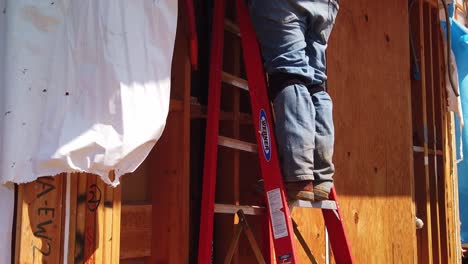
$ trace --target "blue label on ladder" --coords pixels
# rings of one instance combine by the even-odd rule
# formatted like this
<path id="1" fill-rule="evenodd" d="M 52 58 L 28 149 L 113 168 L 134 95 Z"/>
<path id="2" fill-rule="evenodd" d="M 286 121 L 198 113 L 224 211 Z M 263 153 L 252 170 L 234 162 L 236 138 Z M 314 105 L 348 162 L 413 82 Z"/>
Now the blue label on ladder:
<path id="1" fill-rule="evenodd" d="M 264 109 L 260 109 L 259 124 L 259 128 L 260 128 L 259 132 L 261 136 L 261 141 L 262 147 L 265 157 L 267 161 L 270 161 L 271 155 L 271 143 L 268 120 L 265 112 Z"/>
<path id="2" fill-rule="evenodd" d="M 281 263 L 285 263 L 283 264 L 291 263 L 290 260 L 291 260 L 292 254 L 289 253 L 289 254 L 282 255 L 277 258 L 282 262 L 278 262 Z"/>

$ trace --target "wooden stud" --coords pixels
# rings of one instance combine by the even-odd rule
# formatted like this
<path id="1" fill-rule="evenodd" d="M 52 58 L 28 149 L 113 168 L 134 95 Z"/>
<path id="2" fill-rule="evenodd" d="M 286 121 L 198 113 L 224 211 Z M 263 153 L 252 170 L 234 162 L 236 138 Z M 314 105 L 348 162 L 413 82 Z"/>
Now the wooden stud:
<path id="1" fill-rule="evenodd" d="M 169 111 L 176 111 L 181 112 L 179 111 L 184 111 L 184 101 L 173 99 L 170 100 Z"/>
<path id="2" fill-rule="evenodd" d="M 424 39 L 425 32 L 424 27 L 424 2 L 419 0 L 419 17 L 420 25 L 419 29 L 421 45 L 421 62 L 420 66 L 421 70 L 422 94 L 421 92 L 422 108 L 422 115 L 424 131 L 424 175 L 425 173 L 424 182 L 425 196 L 426 208 L 425 212 L 426 222 L 425 220 L 426 228 L 427 244 L 429 256 L 428 257 L 428 264 L 432 264 L 434 260 L 433 259 L 433 248 L 429 245 L 432 241 L 432 224 L 431 215 L 430 192 L 430 178 L 429 165 L 427 161 L 429 156 L 428 151 L 428 134 L 427 102 L 426 87 L 427 86 L 425 58 L 426 50 Z"/>
<path id="3" fill-rule="evenodd" d="M 131 205 L 127 204 L 122 206 L 121 215 L 122 213 L 121 222 L 121 236 L 120 259 L 131 259 L 151 256 L 151 241 L 152 219 L 152 206 L 143 204 L 141 205 Z"/>
<path id="4" fill-rule="evenodd" d="M 431 12 L 433 7 L 424 3 L 423 8 L 424 39 L 425 49 L 425 53 L 426 87 L 422 88 L 426 90 L 427 135 L 427 144 L 434 149 L 436 149 L 436 138 L 437 134 L 436 129 L 434 87 L 434 69 L 433 64 L 434 60 L 433 33 L 433 24 Z M 433 263 L 440 263 L 441 259 L 440 236 L 439 209 L 438 193 L 439 189 L 437 185 L 437 173 L 436 168 L 437 164 L 435 155 L 428 156 L 429 182 L 430 191 L 429 192 L 431 212 L 432 247 L 433 259 Z"/>
<path id="5" fill-rule="evenodd" d="M 118 186 L 112 189 L 112 213 L 107 212 L 105 216 L 112 216 L 112 220 L 111 222 L 112 228 L 110 237 L 106 236 L 106 239 L 111 242 L 111 250 L 110 263 L 119 263 L 120 257 L 120 244 L 121 238 L 120 240 L 121 217 L 121 186 Z M 111 197 L 109 194 L 109 200 Z M 112 188 L 108 186 L 107 188 Z M 106 209 L 109 210 L 109 208 Z"/>
<path id="6" fill-rule="evenodd" d="M 23 216 L 23 205 L 22 205 L 24 198 L 24 186 L 18 185 L 17 188 L 16 215 L 15 236 L 15 248 L 14 263 L 20 263 L 20 257 L 22 238 L 17 234 L 21 234 L 23 226 L 22 227 L 23 220 L 21 219 Z"/>
<path id="7" fill-rule="evenodd" d="M 98 201 L 99 201 L 97 207 L 94 212 L 95 224 L 96 222 L 94 236 L 95 234 L 95 244 L 94 251 L 95 263 L 108 264 L 110 260 L 104 260 L 104 251 L 106 250 L 105 245 L 107 246 L 104 240 L 105 228 L 110 224 L 111 228 L 112 227 L 111 223 L 106 223 L 106 219 L 104 217 L 104 207 L 105 199 L 107 191 L 106 184 L 99 178 L 93 175 L 96 181 L 95 180 L 96 187 L 96 191 L 100 189 L 100 194 L 96 194 Z"/>
<path id="8" fill-rule="evenodd" d="M 447 236 L 447 228 L 448 224 L 446 219 L 447 209 L 446 204 L 451 201 L 446 201 L 446 196 L 447 188 L 445 184 L 446 175 L 444 169 L 444 153 L 443 149 L 444 145 L 444 133 L 443 128 L 445 125 L 444 113 L 447 109 L 445 105 L 446 101 L 446 96 L 442 92 L 444 85 L 443 80 L 445 77 L 445 73 L 443 65 L 445 61 L 442 55 L 443 49 L 438 8 L 432 8 L 431 13 L 432 21 L 431 25 L 433 54 L 433 76 L 434 104 L 433 108 L 435 112 L 435 138 L 434 145 L 437 149 L 441 149 L 441 155 L 438 155 L 435 159 L 436 165 L 436 180 L 438 192 L 439 218 L 440 255 L 441 262 L 449 263 L 449 252 Z"/>
<path id="9" fill-rule="evenodd" d="M 78 174 L 74 173 L 68 175 L 67 181 L 70 181 L 70 194 L 69 192 L 70 199 L 69 206 L 70 210 L 69 221 L 69 229 L 65 232 L 68 232 L 68 253 L 67 260 L 69 264 L 75 263 L 74 258 L 75 257 L 76 229 L 78 220 L 77 217 L 77 212 L 78 184 Z"/>
<path id="10" fill-rule="evenodd" d="M 84 264 L 92 264 L 99 263 L 96 260 L 95 247 L 96 249 L 96 230 L 99 226 L 97 225 L 96 218 L 96 212 L 98 209 L 100 199 L 102 194 L 96 183 L 97 183 L 95 176 L 90 174 L 85 174 L 86 179 L 86 183 L 87 193 L 85 204 L 86 204 L 85 214 L 84 243 Z"/>
<path id="11" fill-rule="evenodd" d="M 189 219 L 190 199 L 189 195 L 190 177 L 190 114 L 191 100 L 190 93 L 191 71 L 188 50 L 188 43 L 186 33 L 186 16 L 180 15 L 178 21 L 172 68 L 171 91 L 171 99 L 183 101 L 183 110 L 170 112 L 167 119 L 164 133 L 157 143 L 153 151 L 148 158 L 148 167 L 150 192 L 152 209 L 151 250 L 151 256 L 147 263 L 188 263 L 189 253 Z M 184 14 L 183 0 L 179 6 L 180 14 Z M 119 229 L 120 223 L 114 222 L 116 234 Z M 113 254 L 118 252 L 118 248 L 113 248 Z M 114 192 L 114 197 L 121 194 Z M 114 208 L 121 205 L 114 203 Z"/>
<path id="12" fill-rule="evenodd" d="M 61 263 L 63 254 L 62 233 L 63 196 L 65 192 L 65 175 L 61 174 L 55 177 L 42 177 L 33 182 L 19 185 L 18 206 L 18 211 L 17 220 L 16 246 L 15 263 L 23 264 L 36 263 Z"/>

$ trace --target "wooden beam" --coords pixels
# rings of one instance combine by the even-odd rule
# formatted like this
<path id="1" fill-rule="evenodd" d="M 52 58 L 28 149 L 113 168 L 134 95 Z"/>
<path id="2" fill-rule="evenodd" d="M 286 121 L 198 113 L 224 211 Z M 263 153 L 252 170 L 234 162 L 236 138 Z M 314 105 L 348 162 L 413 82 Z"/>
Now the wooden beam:
<path id="1" fill-rule="evenodd" d="M 101 179 L 94 175 L 85 173 L 74 173 L 69 176 L 70 184 L 70 217 L 68 251 L 68 263 L 118 263 L 120 250 L 120 198 L 121 186 L 114 188 L 105 184 Z M 111 180 L 113 177 L 113 173 L 111 173 Z"/>
<path id="2" fill-rule="evenodd" d="M 425 62 L 426 52 L 425 34 L 424 21 L 424 2 L 419 0 L 419 22 L 420 20 L 419 29 L 420 44 L 421 50 L 420 56 L 421 81 L 422 85 L 421 86 L 422 114 L 424 139 L 423 145 L 424 149 L 424 183 L 420 186 L 424 186 L 425 194 L 425 221 L 427 241 L 428 253 L 429 253 L 428 260 L 427 264 L 432 264 L 434 260 L 433 259 L 433 249 L 430 244 L 432 241 L 432 228 L 430 196 L 430 176 L 428 158 L 429 158 L 428 151 L 428 128 L 427 105 L 427 95 L 426 88 L 427 84 L 426 73 L 426 66 Z"/>
<path id="3" fill-rule="evenodd" d="M 121 230 L 121 238 L 120 259 L 128 259 L 146 257 L 151 256 L 151 249 L 152 217 L 152 205 L 122 205 Z"/>
<path id="4" fill-rule="evenodd" d="M 191 99 L 190 95 L 191 71 L 188 50 L 188 41 L 186 33 L 186 15 L 179 16 L 172 64 L 171 87 L 171 99 L 183 101 L 183 108 L 169 113 L 166 123 L 165 130 L 148 158 L 147 172 L 149 173 L 152 210 L 151 251 L 150 263 L 189 263 L 189 220 L 190 198 L 189 194 L 190 178 L 190 115 Z M 181 15 L 184 11 L 183 1 L 179 1 L 179 9 Z"/>
<path id="5" fill-rule="evenodd" d="M 426 98 L 427 134 L 428 154 L 429 152 L 429 147 L 436 149 L 437 136 L 435 115 L 434 80 L 434 61 L 433 32 L 434 23 L 431 11 L 434 7 L 426 3 L 423 7 L 424 36 L 425 52 L 425 70 L 426 86 L 423 88 L 426 92 Z M 439 210 L 439 188 L 437 184 L 437 160 L 435 155 L 430 155 L 428 158 L 429 180 L 429 195 L 430 199 L 429 201 L 431 209 L 432 250 L 434 263 L 441 263 L 440 231 Z M 440 28 L 438 24 L 434 26 Z"/>
<path id="6" fill-rule="evenodd" d="M 69 185 L 70 186 L 69 193 L 70 200 L 69 205 L 69 213 L 70 211 L 69 220 L 69 230 L 67 230 L 68 234 L 68 249 L 67 260 L 69 264 L 74 263 L 75 256 L 74 254 L 76 246 L 76 235 L 77 225 L 80 220 L 77 216 L 78 210 L 77 204 L 79 183 L 78 182 L 78 176 L 72 176 L 68 178 L 70 182 Z"/>
<path id="7" fill-rule="evenodd" d="M 84 239 L 84 264 L 94 264 L 100 261 L 96 262 L 95 250 L 97 246 L 96 243 L 96 229 L 100 227 L 96 225 L 96 211 L 98 210 L 99 204 L 101 200 L 102 192 L 100 188 L 96 184 L 96 179 L 93 175 L 85 174 L 87 187 L 86 206 L 85 215 L 84 222 L 85 220 Z"/>
<path id="8" fill-rule="evenodd" d="M 442 262 L 450 263 L 456 260 L 454 259 L 450 260 L 451 256 L 449 246 L 449 239 L 447 233 L 448 228 L 447 217 L 447 211 L 450 209 L 446 206 L 448 202 L 453 204 L 453 200 L 447 201 L 446 197 L 447 187 L 445 183 L 447 176 L 444 169 L 445 163 L 444 156 L 444 129 L 446 121 L 444 117 L 447 108 L 446 105 L 447 99 L 444 92 L 445 86 L 443 81 L 445 78 L 445 61 L 443 58 L 443 45 L 442 36 L 440 28 L 439 9 L 437 8 L 432 8 L 431 11 L 432 22 L 431 26 L 432 36 L 433 58 L 433 73 L 434 105 L 435 139 L 434 144 L 435 148 L 440 149 L 442 155 L 435 156 L 436 168 L 436 180 L 438 192 L 440 245 L 441 257 Z"/>
<path id="9" fill-rule="evenodd" d="M 62 214 L 64 213 L 63 200 L 65 192 L 65 174 L 61 174 L 55 177 L 42 177 L 33 182 L 25 184 L 20 184 L 18 188 L 16 245 L 15 263 L 25 264 L 28 263 L 58 263 L 62 262 L 63 247 L 62 240 Z"/>
<path id="10" fill-rule="evenodd" d="M 110 263 L 118 263 L 120 258 L 120 247 L 121 239 L 120 235 L 121 227 L 122 193 L 121 186 L 117 186 L 116 188 L 111 188 L 110 186 L 106 186 L 107 190 L 109 194 L 106 199 L 112 199 L 111 201 L 107 200 L 104 205 L 105 207 L 105 217 L 112 217 L 112 220 L 106 222 L 112 224 L 112 230 L 106 230 L 111 232 L 110 234 L 106 232 L 106 236 L 105 236 L 108 241 L 112 242 L 111 246 L 111 250 Z M 112 204 L 111 209 L 108 205 Z M 109 255 L 105 255 L 106 259 Z M 113 177 L 110 178 L 113 179 Z"/>
<path id="11" fill-rule="evenodd" d="M 172 99 L 170 100 L 169 111 L 179 111 L 179 112 L 184 110 L 184 102 L 180 100 L 174 99 Z"/>

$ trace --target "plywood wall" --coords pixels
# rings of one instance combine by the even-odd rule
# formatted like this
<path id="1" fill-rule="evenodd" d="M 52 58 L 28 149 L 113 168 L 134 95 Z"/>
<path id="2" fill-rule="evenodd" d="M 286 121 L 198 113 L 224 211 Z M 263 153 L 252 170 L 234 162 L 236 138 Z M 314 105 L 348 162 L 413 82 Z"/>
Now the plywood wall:
<path id="1" fill-rule="evenodd" d="M 409 40 L 408 23 L 408 2 L 404 0 L 381 1 L 357 0 L 355 1 L 341 1 L 339 14 L 329 43 L 328 56 L 329 91 L 334 101 L 334 113 L 336 140 L 334 160 L 336 167 L 335 184 L 353 254 L 357 263 L 416 263 L 417 256 L 413 196 L 413 172 Z M 325 254 L 323 222 L 319 213 L 304 209 L 293 213 L 302 231 L 319 263 L 325 263 Z M 301 258 L 305 264 L 306 259 L 304 253 L 300 250 Z"/>
<path id="2" fill-rule="evenodd" d="M 331 37 L 328 56 L 329 85 L 334 104 L 334 114 L 336 134 L 335 160 L 336 166 L 336 187 L 340 200 L 351 245 L 357 263 L 414 263 L 416 258 L 413 194 L 412 143 L 409 43 L 408 34 L 408 4 L 407 0 L 382 1 L 358 0 L 354 1 L 342 1 L 336 25 Z"/>

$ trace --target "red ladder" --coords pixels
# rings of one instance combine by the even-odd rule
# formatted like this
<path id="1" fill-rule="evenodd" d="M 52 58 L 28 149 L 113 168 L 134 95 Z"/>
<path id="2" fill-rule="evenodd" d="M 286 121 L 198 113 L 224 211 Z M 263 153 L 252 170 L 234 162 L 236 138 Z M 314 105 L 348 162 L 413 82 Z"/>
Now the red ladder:
<path id="1" fill-rule="evenodd" d="M 259 49 L 256 38 L 244 0 L 236 0 L 236 10 L 241 36 L 244 59 L 248 80 L 248 88 L 251 100 L 253 122 L 254 126 L 258 125 L 256 134 L 257 148 L 266 197 L 266 202 L 271 232 L 270 236 L 273 243 L 276 263 L 298 263 L 295 249 L 293 225 L 284 191 L 283 182 L 277 152 L 270 103 L 268 98 L 264 72 Z M 218 146 L 221 140 L 223 146 L 232 147 L 237 144 L 235 139 L 227 140 L 219 135 L 220 98 L 222 77 L 222 64 L 224 37 L 225 0 L 215 0 L 212 33 L 208 103 L 208 111 L 206 133 L 202 201 L 198 264 L 211 264 L 214 214 L 215 210 L 215 199 L 216 171 Z M 354 263 L 350 250 L 341 214 L 336 199 L 336 194 L 333 188 L 330 196 L 331 200 L 320 203 L 300 202 L 298 206 L 307 207 L 321 207 L 336 263 L 341 264 Z M 241 206 L 232 206 L 238 209 L 246 208 Z M 274 263 L 273 258 L 270 263 Z"/>

